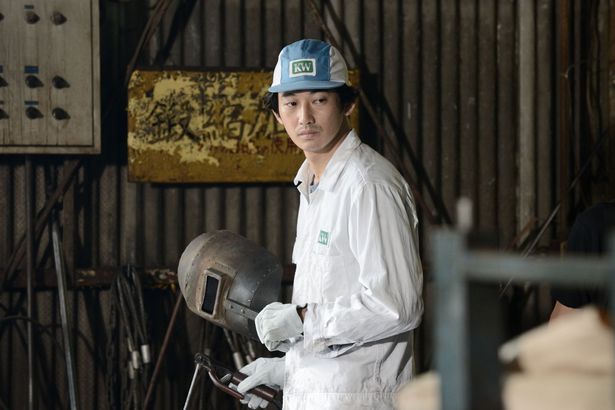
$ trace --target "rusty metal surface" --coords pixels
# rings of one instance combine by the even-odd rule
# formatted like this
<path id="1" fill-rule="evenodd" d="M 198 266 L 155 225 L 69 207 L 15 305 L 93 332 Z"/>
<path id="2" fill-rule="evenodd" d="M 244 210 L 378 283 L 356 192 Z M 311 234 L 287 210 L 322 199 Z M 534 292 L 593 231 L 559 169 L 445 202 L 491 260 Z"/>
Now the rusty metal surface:
<path id="1" fill-rule="evenodd" d="M 286 136 L 284 129 L 278 124 L 273 116 L 261 107 L 261 100 L 270 81 L 270 73 L 258 72 L 233 72 L 137 71 L 133 74 L 129 87 L 129 132 L 128 136 L 129 154 L 129 178 L 134 181 L 182 182 L 286 181 L 291 179 L 303 159 L 303 155 Z"/>

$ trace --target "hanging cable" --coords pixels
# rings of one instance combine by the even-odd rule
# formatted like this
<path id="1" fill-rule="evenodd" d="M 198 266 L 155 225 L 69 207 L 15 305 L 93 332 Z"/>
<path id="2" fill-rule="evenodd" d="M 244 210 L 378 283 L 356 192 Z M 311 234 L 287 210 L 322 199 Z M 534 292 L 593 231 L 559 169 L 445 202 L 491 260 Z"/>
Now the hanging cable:
<path id="1" fill-rule="evenodd" d="M 232 353 L 232 356 L 235 367 L 237 370 L 241 369 L 244 365 L 243 359 L 241 353 L 238 348 L 236 336 L 235 333 L 223 328 L 224 335 Z"/>
<path id="2" fill-rule="evenodd" d="M 149 378 L 148 364 L 150 360 L 149 351 L 149 339 L 146 321 L 146 312 L 140 278 L 134 266 L 129 265 L 119 270 L 111 285 L 110 313 L 107 358 L 109 362 L 107 377 L 109 408 L 114 409 L 142 409 L 147 385 Z"/>
<path id="3" fill-rule="evenodd" d="M 149 342 L 149 337 L 147 329 L 147 318 L 143 296 L 143 292 L 140 277 L 133 265 L 128 265 L 126 269 L 128 278 L 132 283 L 132 288 L 137 300 L 137 309 L 135 309 L 135 316 L 137 323 L 141 330 L 141 338 L 139 346 L 141 354 L 141 358 L 143 363 L 143 381 L 146 382 L 149 376 L 149 369 L 151 361 L 151 350 Z"/>
<path id="4" fill-rule="evenodd" d="M 118 302 L 119 310 L 120 335 L 119 344 L 125 343 L 125 352 L 127 352 L 127 357 L 119 356 L 119 363 L 120 369 L 123 369 L 123 377 L 120 378 L 121 386 L 121 397 L 122 409 L 132 409 L 131 405 L 134 395 L 133 390 L 135 387 L 134 379 L 135 379 L 139 361 L 138 352 L 135 355 L 133 330 L 129 320 L 128 315 L 125 298 L 121 286 L 121 277 L 119 273 L 112 285 L 116 293 Z M 123 351 L 120 347 L 120 353 Z"/>

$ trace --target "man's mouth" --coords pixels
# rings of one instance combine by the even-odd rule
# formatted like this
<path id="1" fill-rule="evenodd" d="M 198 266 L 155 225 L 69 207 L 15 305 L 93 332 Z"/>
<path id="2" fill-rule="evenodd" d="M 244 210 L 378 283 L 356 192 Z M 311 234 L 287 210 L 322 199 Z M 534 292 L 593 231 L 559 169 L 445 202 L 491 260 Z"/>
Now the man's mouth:
<path id="1" fill-rule="evenodd" d="M 303 137 L 307 137 L 311 136 L 316 135 L 319 131 L 315 129 L 312 129 L 308 130 L 303 130 L 298 132 L 298 135 Z"/>

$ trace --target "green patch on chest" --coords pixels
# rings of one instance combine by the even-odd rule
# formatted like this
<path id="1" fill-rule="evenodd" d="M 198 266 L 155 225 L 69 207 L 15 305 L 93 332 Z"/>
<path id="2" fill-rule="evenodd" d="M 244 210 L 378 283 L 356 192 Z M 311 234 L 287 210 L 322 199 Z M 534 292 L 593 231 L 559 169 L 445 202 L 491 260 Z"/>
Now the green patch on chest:
<path id="1" fill-rule="evenodd" d="M 320 232 L 318 238 L 318 243 L 326 246 L 330 243 L 329 242 L 330 233 L 326 231 L 320 230 Z"/>

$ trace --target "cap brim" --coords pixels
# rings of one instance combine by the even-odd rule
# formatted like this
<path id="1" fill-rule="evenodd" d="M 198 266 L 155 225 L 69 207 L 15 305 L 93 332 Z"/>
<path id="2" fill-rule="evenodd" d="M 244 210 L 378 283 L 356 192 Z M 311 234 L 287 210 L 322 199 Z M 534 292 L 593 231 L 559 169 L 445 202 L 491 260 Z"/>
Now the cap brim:
<path id="1" fill-rule="evenodd" d="M 344 85 L 344 82 L 336 81 L 315 81 L 304 80 L 300 81 L 297 81 L 284 84 L 279 84 L 271 87 L 267 90 L 273 93 L 288 92 L 304 90 L 314 90 L 331 89 L 340 87 Z"/>

